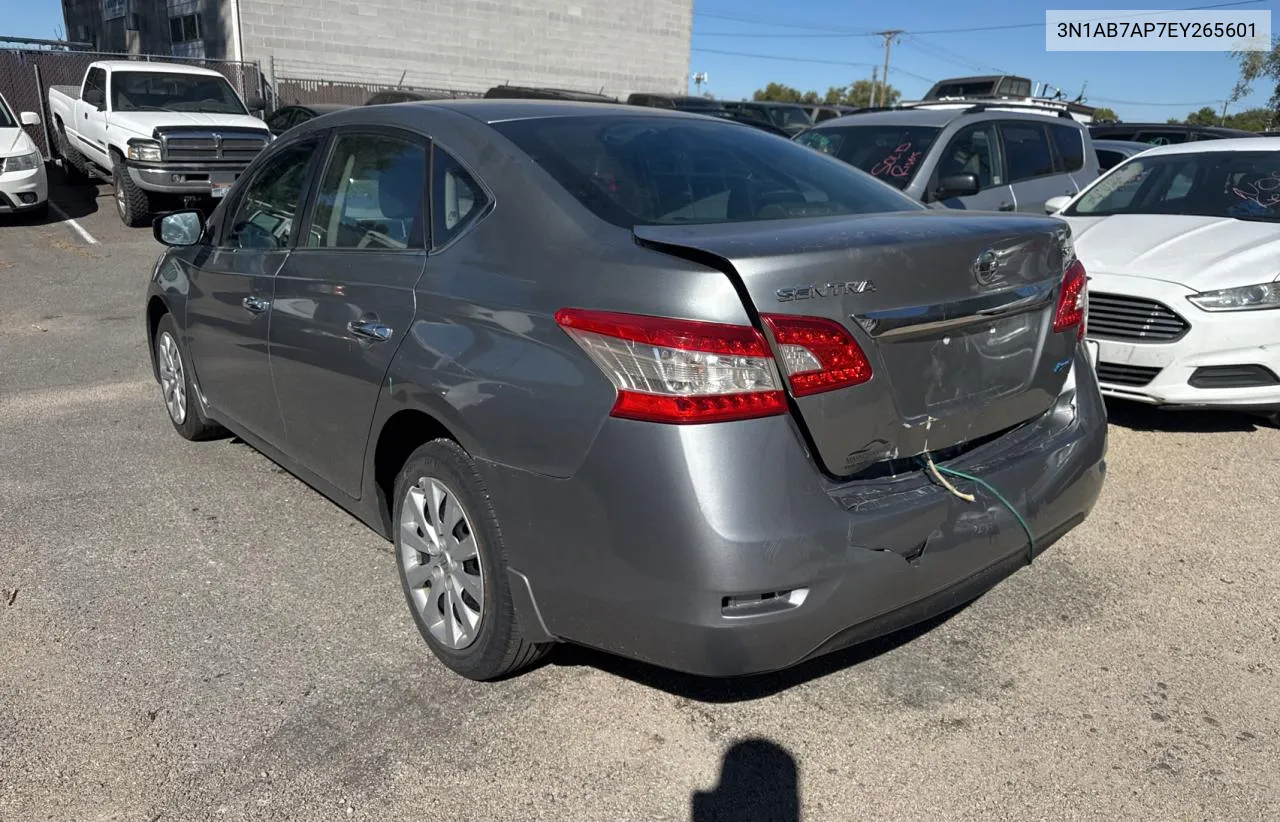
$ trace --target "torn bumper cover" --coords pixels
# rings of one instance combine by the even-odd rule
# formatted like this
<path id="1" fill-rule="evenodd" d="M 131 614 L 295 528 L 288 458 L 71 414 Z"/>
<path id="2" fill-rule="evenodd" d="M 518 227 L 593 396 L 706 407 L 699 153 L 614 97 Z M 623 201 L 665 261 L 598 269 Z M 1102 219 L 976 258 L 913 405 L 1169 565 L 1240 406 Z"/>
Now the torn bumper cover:
<path id="1" fill-rule="evenodd" d="M 817 471 L 794 424 L 785 416 L 725 424 L 679 427 L 609 419 L 582 468 L 570 479 L 554 479 L 485 462 L 481 465 L 504 531 L 510 566 L 529 581 L 516 597 L 522 621 L 531 635 L 574 641 L 682 671 L 715 677 L 777 670 L 932 617 L 978 596 L 1028 561 L 1028 540 L 1012 512 L 978 488 L 973 504 L 957 499 L 918 469 L 869 480 L 835 483 Z M 1084 348 L 1079 346 L 1067 388 L 1049 412 L 959 454 L 934 456 L 938 463 L 982 478 L 1000 491 L 1029 523 L 1039 553 L 1085 519 L 1099 496 L 1105 475 L 1106 415 Z M 568 512 L 561 530 L 547 530 L 547 508 Z"/>

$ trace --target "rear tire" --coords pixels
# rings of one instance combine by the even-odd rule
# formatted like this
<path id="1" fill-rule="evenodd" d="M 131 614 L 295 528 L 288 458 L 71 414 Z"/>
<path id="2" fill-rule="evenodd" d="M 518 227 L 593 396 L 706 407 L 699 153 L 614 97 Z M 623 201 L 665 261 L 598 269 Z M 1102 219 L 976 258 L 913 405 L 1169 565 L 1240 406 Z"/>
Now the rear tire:
<path id="1" fill-rule="evenodd" d="M 118 214 L 126 226 L 133 227 L 150 226 L 154 211 L 149 193 L 136 185 L 130 176 L 122 158 L 116 154 L 113 158 L 113 172 L 112 177 L 114 196 Z"/>
<path id="2" fill-rule="evenodd" d="M 165 314 L 160 320 L 156 328 L 154 344 L 157 373 L 168 416 L 176 432 L 185 439 L 192 441 L 208 440 L 225 435 L 225 429 L 207 419 L 202 412 L 191 377 L 188 358 L 179 341 L 180 337 L 176 324 L 171 314 Z"/>
<path id="3" fill-rule="evenodd" d="M 490 498 L 470 456 L 452 440 L 437 439 L 420 446 L 407 460 L 395 482 L 394 541 L 400 579 L 413 619 L 432 652 L 447 667 L 469 680 L 484 681 L 506 676 L 532 664 L 550 649 L 550 644 L 535 644 L 525 639 L 518 623 L 508 583 L 505 549 Z"/>
<path id="4" fill-rule="evenodd" d="M 69 182 L 80 183 L 88 180 L 89 176 L 86 162 L 78 150 L 71 146 L 60 123 L 55 132 L 55 140 L 57 153 L 62 160 L 63 171 Z"/>

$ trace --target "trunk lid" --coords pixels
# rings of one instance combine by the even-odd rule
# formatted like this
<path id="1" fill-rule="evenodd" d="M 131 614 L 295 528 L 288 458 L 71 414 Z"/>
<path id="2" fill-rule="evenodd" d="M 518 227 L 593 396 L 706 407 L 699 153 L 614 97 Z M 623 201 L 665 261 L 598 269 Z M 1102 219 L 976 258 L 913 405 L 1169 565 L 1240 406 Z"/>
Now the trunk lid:
<path id="1" fill-rule="evenodd" d="M 1069 231 L 1061 221 L 1045 217 L 908 212 L 849 218 L 678 226 L 636 226 L 633 234 L 642 245 L 720 268 L 732 277 L 753 313 L 822 317 L 842 324 L 860 345 L 873 367 L 873 378 L 859 385 L 791 399 L 826 471 L 846 477 L 883 462 L 951 448 L 1000 432 L 1044 413 L 1061 393 L 1077 340 L 1075 330 L 1053 333 L 1052 324 L 1069 247 Z"/>

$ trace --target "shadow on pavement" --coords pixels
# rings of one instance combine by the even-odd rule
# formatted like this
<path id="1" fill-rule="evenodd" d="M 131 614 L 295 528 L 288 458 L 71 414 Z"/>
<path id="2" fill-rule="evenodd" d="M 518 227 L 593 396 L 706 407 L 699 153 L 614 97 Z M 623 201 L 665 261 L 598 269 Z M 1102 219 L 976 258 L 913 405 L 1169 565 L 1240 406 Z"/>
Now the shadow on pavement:
<path id="1" fill-rule="evenodd" d="M 719 782 L 713 791 L 696 791 L 692 796 L 690 819 L 694 822 L 797 822 L 800 818 L 800 803 L 797 762 L 786 749 L 768 739 L 752 738 L 738 742 L 725 753 Z"/>
<path id="2" fill-rule="evenodd" d="M 70 179 L 60 166 L 55 164 L 47 164 L 47 169 L 49 184 L 49 197 L 52 204 L 70 219 L 78 219 L 97 212 L 103 208 L 110 208 L 111 204 L 109 187 L 104 190 L 99 187 L 99 182 L 81 177 Z M 51 210 L 49 217 L 50 224 L 60 222 L 61 216 Z M 103 203 L 99 204 L 99 199 L 104 199 Z"/>
<path id="3" fill-rule="evenodd" d="M 1253 432 L 1267 423 L 1259 416 L 1226 410 L 1164 410 L 1145 404 L 1107 398 L 1108 422 L 1134 431 L 1180 433 L 1210 433 Z"/>
<path id="4" fill-rule="evenodd" d="M 547 658 L 543 664 L 568 666 L 585 665 L 679 697 L 707 703 L 731 703 L 758 700 L 871 660 L 910 642 L 945 623 L 978 600 L 974 600 L 941 615 L 893 633 L 819 657 L 781 671 L 734 678 L 711 678 L 673 671 L 645 663 L 566 643 L 557 647 Z"/>

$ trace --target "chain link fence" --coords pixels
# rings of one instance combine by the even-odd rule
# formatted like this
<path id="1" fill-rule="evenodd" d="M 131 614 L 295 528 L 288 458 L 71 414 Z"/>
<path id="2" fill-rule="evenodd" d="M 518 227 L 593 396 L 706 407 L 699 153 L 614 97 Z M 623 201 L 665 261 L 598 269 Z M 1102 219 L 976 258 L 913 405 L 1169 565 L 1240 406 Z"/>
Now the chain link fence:
<path id="1" fill-rule="evenodd" d="M 51 159 L 51 124 L 47 104 L 48 89 L 52 86 L 80 86 L 86 70 L 91 63 L 102 60 L 131 60 L 139 62 L 158 61 L 203 67 L 222 73 L 246 102 L 255 98 L 267 99 L 268 88 L 258 63 L 164 56 L 145 56 L 77 51 L 47 51 L 16 49 L 0 49 L 0 91 L 16 114 L 27 110 L 41 114 L 41 126 L 25 127 L 46 160 Z"/>
<path id="2" fill-rule="evenodd" d="M 339 81 L 278 77 L 276 81 L 276 107 L 304 104 L 339 104 L 355 106 L 362 105 L 377 92 L 408 88 L 400 85 L 343 80 Z M 479 92 L 414 85 L 413 90 L 459 98 L 473 98 L 483 96 Z"/>

